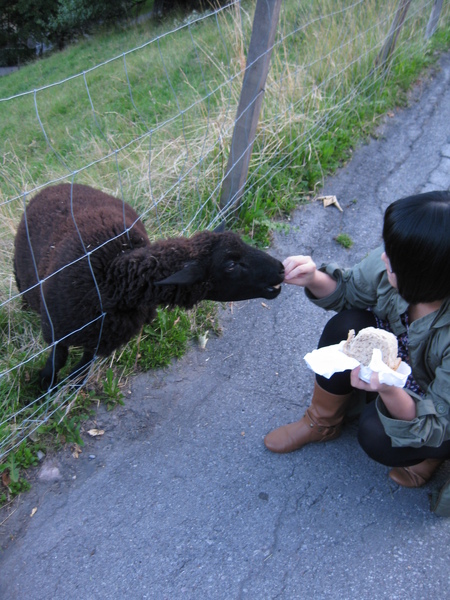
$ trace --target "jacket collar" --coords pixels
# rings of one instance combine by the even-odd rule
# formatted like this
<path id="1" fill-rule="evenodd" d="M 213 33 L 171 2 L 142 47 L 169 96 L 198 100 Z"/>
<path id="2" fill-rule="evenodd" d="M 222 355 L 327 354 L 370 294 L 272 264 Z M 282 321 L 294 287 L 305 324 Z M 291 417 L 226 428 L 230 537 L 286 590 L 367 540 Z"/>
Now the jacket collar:
<path id="1" fill-rule="evenodd" d="M 450 326 L 450 298 L 445 300 L 439 310 L 429 314 L 413 322 L 411 325 L 412 330 L 419 335 L 424 334 L 432 329 L 437 329 Z"/>
<path id="2" fill-rule="evenodd" d="M 431 313 L 435 315 L 432 324 L 431 322 L 431 327 L 436 328 L 450 326 L 450 298 L 446 298 L 437 313 Z"/>

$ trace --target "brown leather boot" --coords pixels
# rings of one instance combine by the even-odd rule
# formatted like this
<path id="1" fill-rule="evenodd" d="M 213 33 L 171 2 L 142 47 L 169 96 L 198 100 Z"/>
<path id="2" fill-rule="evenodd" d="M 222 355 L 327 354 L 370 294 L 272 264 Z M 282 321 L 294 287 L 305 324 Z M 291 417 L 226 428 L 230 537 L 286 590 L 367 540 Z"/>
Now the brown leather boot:
<path id="1" fill-rule="evenodd" d="M 278 428 L 270 432 L 264 439 L 265 446 L 272 452 L 281 453 L 287 453 L 299 449 L 308 443 L 333 440 L 339 437 L 346 409 L 352 397 L 352 393 L 344 395 L 335 395 L 324 390 L 315 382 L 313 397 L 310 406 L 301 420 Z"/>
<path id="2" fill-rule="evenodd" d="M 413 488 L 420 487 L 426 484 L 437 469 L 442 463 L 443 459 L 427 459 L 417 464 L 409 467 L 394 467 L 389 473 L 389 477 L 398 484 L 404 487 Z"/>

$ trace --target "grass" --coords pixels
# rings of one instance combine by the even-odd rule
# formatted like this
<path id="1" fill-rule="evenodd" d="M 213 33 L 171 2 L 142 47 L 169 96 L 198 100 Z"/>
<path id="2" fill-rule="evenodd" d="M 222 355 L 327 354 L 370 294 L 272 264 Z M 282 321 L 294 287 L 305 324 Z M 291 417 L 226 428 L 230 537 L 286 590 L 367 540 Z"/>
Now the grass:
<path id="1" fill-rule="evenodd" d="M 343 247 L 347 249 L 350 249 L 353 245 L 353 241 L 349 235 L 345 233 L 341 233 L 337 235 L 335 239 L 337 243 L 338 243 Z"/>
<path id="2" fill-rule="evenodd" d="M 0 172 L 0 371 L 0 462 L 15 459 L 20 447 L 35 448 L 55 441 L 79 443 L 83 418 L 95 396 L 114 406 L 121 401 L 121 382 L 136 369 L 160 368 L 184 353 L 195 338 L 205 340 L 208 332 L 220 333 L 215 304 L 205 303 L 192 312 L 160 310 L 153 325 L 145 327 L 141 335 L 97 368 L 90 379 L 90 391 L 64 388 L 52 397 L 38 395 L 35 375 L 46 359 L 37 316 L 22 310 L 12 274 L 13 238 L 26 198 L 21 195 L 53 181 L 64 180 L 86 183 L 127 199 L 141 215 L 152 238 L 207 228 L 217 215 L 221 182 L 227 162 L 255 3 L 250 0 L 185 27 L 178 16 L 163 23 L 150 23 L 104 30 L 0 80 L 0 138 L 3 144 Z M 297 206 L 314 196 L 326 176 L 350 159 L 353 146 L 373 132 L 379 118 L 394 107 L 405 105 L 410 86 L 434 63 L 439 51 L 450 47 L 450 7 L 445 4 L 437 33 L 426 43 L 423 35 L 432 4 L 415 2 L 398 40 L 396 57 L 386 70 L 374 70 L 373 65 L 393 16 L 393 2 L 369 0 L 353 5 L 342 0 L 286 1 L 283 6 L 245 193 L 229 219 L 248 241 L 267 247 L 273 230 L 288 227 L 287 215 Z M 12 463 L 2 471 L 15 472 Z M 44 423 L 36 432 L 36 423 Z"/>

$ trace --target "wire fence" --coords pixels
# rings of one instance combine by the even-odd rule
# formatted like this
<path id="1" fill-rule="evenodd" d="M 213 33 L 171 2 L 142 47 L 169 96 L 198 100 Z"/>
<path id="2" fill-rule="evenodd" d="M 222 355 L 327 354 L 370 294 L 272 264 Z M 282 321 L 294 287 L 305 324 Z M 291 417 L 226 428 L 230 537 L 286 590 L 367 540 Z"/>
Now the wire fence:
<path id="1" fill-rule="evenodd" d="M 15 230 L 30 198 L 44 187 L 62 182 L 87 184 L 117 196 L 134 207 L 145 224 L 151 239 L 205 230 L 243 210 L 253 199 L 264 197 L 273 179 L 289 172 L 294 181 L 290 191 L 297 199 L 315 192 L 302 176 L 308 162 L 316 161 L 317 143 L 336 145 L 343 116 L 351 113 L 356 122 L 365 105 L 379 101 L 392 64 L 408 65 L 427 51 L 427 39 L 436 27 L 435 12 L 443 3 L 423 0 L 396 3 L 386 0 L 331 0 L 282 1 L 274 40 L 261 54 L 270 54 L 270 70 L 259 95 L 243 111 L 244 116 L 263 94 L 257 129 L 238 155 L 233 154 L 233 136 L 243 81 L 251 65 L 247 60 L 256 2 L 233 0 L 228 6 L 190 17 L 166 31 L 94 66 L 90 66 L 72 75 L 68 63 L 66 79 L 4 96 L 0 82 L 0 136 L 3 151 L 0 170 L 0 331 L 3 357 L 0 362 L 0 459 L 57 413 L 66 415 L 78 391 L 61 385 L 55 392 L 24 401 L 20 394 L 21 381 L 48 350 L 36 334 L 36 319 L 20 310 L 21 300 L 13 275 L 13 249 Z M 221 196 L 227 175 L 247 151 L 249 155 L 248 173 L 230 196 Z M 450 25 L 448 4 L 440 15 L 439 27 Z M 392 30 L 399 8 L 403 8 L 401 25 Z M 377 66 L 377 61 L 388 43 L 390 51 Z M 278 0 L 257 0 L 272 5 Z"/>

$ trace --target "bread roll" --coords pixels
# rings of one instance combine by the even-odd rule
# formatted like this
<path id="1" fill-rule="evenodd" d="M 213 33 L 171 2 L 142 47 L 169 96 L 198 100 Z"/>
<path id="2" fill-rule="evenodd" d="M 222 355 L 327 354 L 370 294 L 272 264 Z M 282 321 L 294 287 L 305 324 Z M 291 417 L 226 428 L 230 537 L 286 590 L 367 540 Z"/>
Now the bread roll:
<path id="1" fill-rule="evenodd" d="M 363 365 L 368 366 L 372 358 L 373 349 L 377 348 L 381 351 L 383 362 L 388 365 L 391 369 L 396 370 L 399 366 L 402 360 L 398 356 L 398 343 L 395 335 L 387 331 L 373 327 L 369 327 L 362 329 L 355 337 L 355 332 L 353 329 L 349 331 L 348 337 L 341 350 L 346 354 L 356 359 Z"/>

